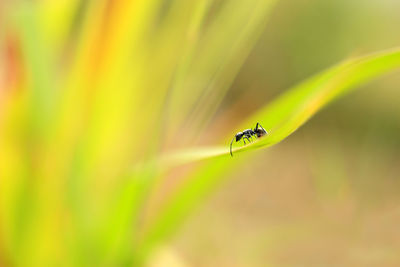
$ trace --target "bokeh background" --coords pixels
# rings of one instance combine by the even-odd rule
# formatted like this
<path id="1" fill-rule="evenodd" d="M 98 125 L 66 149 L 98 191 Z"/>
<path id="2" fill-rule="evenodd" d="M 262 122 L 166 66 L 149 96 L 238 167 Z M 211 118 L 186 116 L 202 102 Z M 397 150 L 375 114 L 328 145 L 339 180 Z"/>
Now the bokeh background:
<path id="1" fill-rule="evenodd" d="M 400 266 L 400 260 L 400 142 L 399 71 L 369 84 L 325 108 L 291 136 L 272 148 L 253 151 L 233 169 L 220 174 L 225 181 L 215 186 L 180 222 L 158 222 L 165 225 L 174 224 L 170 233 L 147 234 L 168 198 L 202 166 L 195 163 L 163 171 L 153 160 L 178 149 L 197 146 L 228 145 L 237 125 L 287 89 L 318 72 L 348 58 L 399 46 L 400 2 L 395 0 L 278 0 L 114 1 L 0 1 L 0 228 L 0 266 L 233 266 Z"/>

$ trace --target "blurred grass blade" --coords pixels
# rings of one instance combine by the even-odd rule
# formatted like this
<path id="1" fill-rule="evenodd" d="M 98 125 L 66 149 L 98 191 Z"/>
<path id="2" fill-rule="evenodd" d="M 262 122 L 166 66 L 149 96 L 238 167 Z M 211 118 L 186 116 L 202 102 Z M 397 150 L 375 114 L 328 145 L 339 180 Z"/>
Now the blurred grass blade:
<path id="1" fill-rule="evenodd" d="M 193 136 L 189 134 L 179 137 L 180 143 L 190 140 L 203 130 L 217 110 L 221 103 L 237 73 L 263 30 L 269 16 L 269 12 L 275 4 L 276 0 L 252 0 L 250 3 L 246 1 L 224 1 L 219 4 L 215 4 L 198 2 L 201 15 L 193 22 L 194 26 L 189 31 L 182 59 L 179 63 L 171 85 L 168 108 L 168 125 L 167 134 L 176 134 L 177 130 L 183 127 L 195 129 Z"/>
<path id="2" fill-rule="evenodd" d="M 270 104 L 261 109 L 245 121 L 240 129 L 252 126 L 258 121 L 269 131 L 269 135 L 247 146 L 236 149 L 233 160 L 229 154 L 228 144 L 225 153 L 221 153 L 219 148 L 210 148 L 206 150 L 196 149 L 176 153 L 165 157 L 163 164 L 178 165 L 203 159 L 213 159 L 197 170 L 166 203 L 146 234 L 142 244 L 142 252 L 144 256 L 155 246 L 167 238 L 177 228 L 184 218 L 202 198 L 216 188 L 227 172 L 246 159 L 243 155 L 238 156 L 238 152 L 264 147 L 269 147 L 283 140 L 297 129 L 319 110 L 335 99 L 350 91 L 356 87 L 373 79 L 383 75 L 400 67 L 400 48 L 389 50 L 346 61 L 323 72 L 295 87 Z"/>

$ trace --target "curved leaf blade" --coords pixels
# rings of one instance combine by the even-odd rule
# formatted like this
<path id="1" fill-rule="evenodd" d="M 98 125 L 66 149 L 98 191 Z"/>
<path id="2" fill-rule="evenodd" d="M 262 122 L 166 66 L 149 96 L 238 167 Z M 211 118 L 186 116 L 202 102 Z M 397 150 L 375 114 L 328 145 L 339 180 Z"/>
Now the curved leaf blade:
<path id="1" fill-rule="evenodd" d="M 321 109 L 334 100 L 359 86 L 368 82 L 400 67 L 400 48 L 380 52 L 345 61 L 320 73 L 289 90 L 274 101 L 262 108 L 244 122 L 238 130 L 251 127 L 259 121 L 270 134 L 254 142 L 242 147 L 232 150 L 236 153 L 263 147 L 269 147 L 281 141 L 295 131 Z M 169 165 L 178 165 L 193 161 L 229 155 L 228 145 L 226 149 L 222 147 L 198 148 L 194 148 L 176 152 L 167 155 L 163 158 L 163 162 Z M 229 141 L 231 137 L 225 139 Z"/>
<path id="2" fill-rule="evenodd" d="M 156 245 L 170 236 L 178 227 L 185 217 L 200 201 L 206 195 L 215 189 L 226 176 L 227 171 L 244 162 L 246 157 L 237 157 L 236 153 L 263 147 L 268 147 L 278 143 L 294 132 L 317 112 L 332 101 L 352 90 L 356 87 L 381 76 L 400 67 L 400 47 L 392 50 L 377 53 L 346 61 L 320 73 L 290 90 L 268 105 L 261 109 L 245 121 L 242 128 L 247 128 L 259 121 L 269 131 L 268 135 L 246 146 L 235 149 L 235 157 L 231 160 L 228 145 L 223 153 L 223 147 L 193 149 L 174 153 L 166 156 L 162 160 L 163 165 L 173 166 L 206 159 L 214 159 L 207 162 L 190 177 L 165 204 L 159 215 L 148 230 L 141 244 L 141 252 L 145 255 Z"/>

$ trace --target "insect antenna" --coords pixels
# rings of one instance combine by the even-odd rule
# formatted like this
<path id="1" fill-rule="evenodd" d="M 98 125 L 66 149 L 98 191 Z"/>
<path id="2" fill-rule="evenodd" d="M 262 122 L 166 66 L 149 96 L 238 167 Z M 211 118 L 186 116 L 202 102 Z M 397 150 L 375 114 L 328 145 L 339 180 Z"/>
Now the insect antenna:
<path id="1" fill-rule="evenodd" d="M 232 149 L 232 144 L 235 138 L 236 137 L 234 137 L 231 142 L 230 145 L 230 153 L 233 158 Z"/>

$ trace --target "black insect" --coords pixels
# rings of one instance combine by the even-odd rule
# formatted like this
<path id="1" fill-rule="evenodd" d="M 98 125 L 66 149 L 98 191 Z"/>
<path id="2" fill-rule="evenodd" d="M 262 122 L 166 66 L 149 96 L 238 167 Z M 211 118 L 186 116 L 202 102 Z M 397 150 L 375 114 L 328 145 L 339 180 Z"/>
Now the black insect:
<path id="1" fill-rule="evenodd" d="M 260 123 L 257 122 L 256 126 L 253 131 L 253 129 L 247 129 L 242 132 L 237 133 L 230 143 L 230 153 L 233 158 L 232 149 L 232 144 L 235 139 L 236 139 L 236 142 L 240 141 L 243 137 L 243 141 L 245 145 L 246 144 L 245 140 L 249 141 L 247 142 L 252 142 L 252 139 L 253 137 L 258 138 L 268 134 L 266 130 L 262 127 Z"/>

